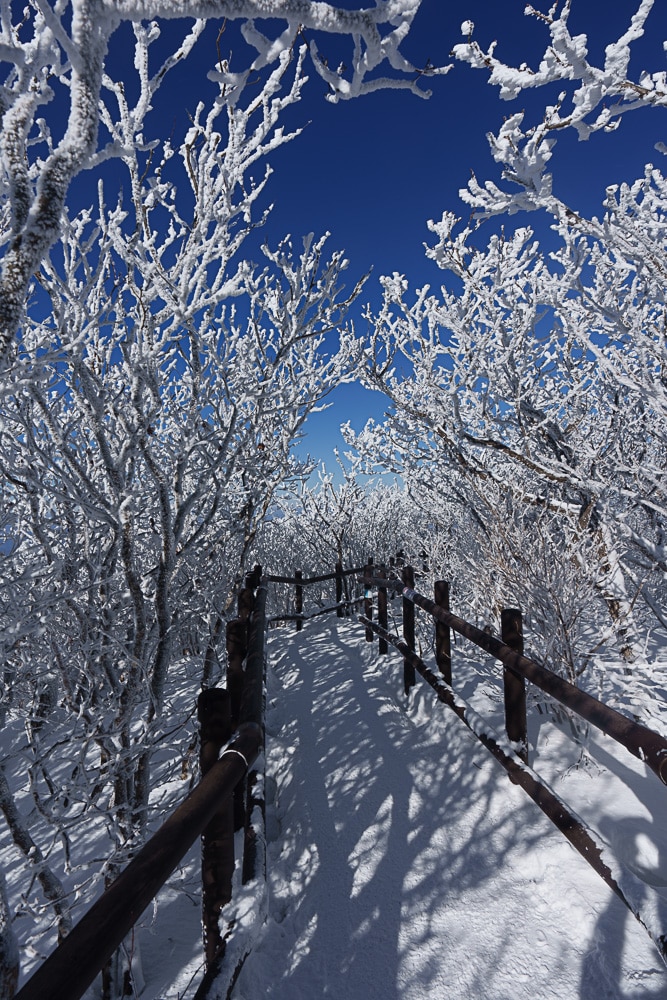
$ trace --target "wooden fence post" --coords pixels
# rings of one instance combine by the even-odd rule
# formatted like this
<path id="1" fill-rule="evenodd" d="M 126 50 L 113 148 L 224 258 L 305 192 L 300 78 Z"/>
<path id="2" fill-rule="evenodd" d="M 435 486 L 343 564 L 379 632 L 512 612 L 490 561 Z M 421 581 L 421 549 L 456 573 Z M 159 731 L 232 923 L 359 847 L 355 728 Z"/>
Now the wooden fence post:
<path id="1" fill-rule="evenodd" d="M 256 594 L 249 630 L 245 691 L 241 711 L 241 723 L 258 726 L 264 732 L 264 691 L 266 652 L 266 611 L 267 589 L 265 585 L 259 587 Z M 263 819 L 261 823 L 262 829 L 257 829 L 254 811 L 257 806 L 263 818 L 265 813 L 264 782 L 259 782 L 257 769 L 250 769 L 245 782 L 238 783 L 244 790 L 244 843 L 242 873 L 242 881 L 244 885 L 262 871 L 265 876 L 266 866 Z M 262 734 L 262 747 L 265 741 Z"/>
<path id="2" fill-rule="evenodd" d="M 295 614 L 301 615 L 303 611 L 303 586 L 301 582 L 303 578 L 303 574 L 301 570 L 295 570 L 295 578 L 296 582 L 295 589 Z M 302 619 L 297 618 L 296 623 L 296 631 L 300 631 L 303 627 L 303 623 Z"/>
<path id="3" fill-rule="evenodd" d="M 244 581 L 245 585 L 238 595 L 238 618 L 228 622 L 226 639 L 227 647 L 227 679 L 226 684 L 231 700 L 231 716 L 233 731 L 238 728 L 245 687 L 244 665 L 248 652 L 248 642 L 250 618 L 254 605 L 254 588 L 259 582 L 261 575 L 261 568 L 256 566 L 252 573 L 247 574 Z M 233 802 L 234 828 L 237 831 L 245 825 L 245 782 L 240 782 L 234 791 Z"/>
<path id="4" fill-rule="evenodd" d="M 253 602 L 253 589 L 248 584 L 249 579 L 246 575 L 244 587 L 239 592 L 237 601 L 238 605 L 238 617 L 242 620 L 247 621 L 252 610 Z"/>
<path id="5" fill-rule="evenodd" d="M 372 620 L 373 611 L 372 590 L 373 564 L 373 559 L 369 558 L 364 571 L 364 614 L 367 619 Z M 373 630 L 367 626 L 365 633 L 365 638 L 367 642 L 373 642 L 374 636 Z"/>
<path id="6" fill-rule="evenodd" d="M 388 631 L 387 586 L 378 586 L 378 622 L 381 627 Z M 378 650 L 381 655 L 386 655 L 388 652 L 388 644 L 385 638 L 379 637 Z M 380 565 L 379 574 L 382 579 L 386 579 L 386 575 L 387 571 L 385 565 Z"/>
<path id="7" fill-rule="evenodd" d="M 219 956 L 223 947 L 223 940 L 220 929 L 220 916 L 223 906 L 231 900 L 234 865 L 234 810 L 232 797 L 228 797 L 207 825 L 202 835 L 202 920 L 204 953 L 207 969 Z M 231 738 L 231 700 L 228 692 L 220 688 L 210 688 L 201 692 L 198 699 L 197 709 L 200 728 L 200 766 L 202 778 L 218 760 L 221 747 Z"/>
<path id="8" fill-rule="evenodd" d="M 436 619 L 435 630 L 435 648 L 436 662 L 445 682 L 451 687 L 452 683 L 451 638 L 451 631 L 448 625 Z M 445 581 L 436 581 L 434 585 L 434 599 L 436 604 L 446 612 L 450 612 L 449 595 L 449 583 Z"/>
<path id="9" fill-rule="evenodd" d="M 247 651 L 247 636 L 248 624 L 246 619 L 236 618 L 227 622 L 226 629 L 226 648 L 227 656 L 226 687 L 230 697 L 231 713 L 232 724 L 235 729 L 238 723 L 244 683 L 243 664 Z"/>
<path id="10" fill-rule="evenodd" d="M 337 562 L 335 566 L 336 582 L 335 580 L 336 594 L 336 613 L 338 618 L 344 617 L 344 610 L 342 606 L 343 594 L 344 589 L 343 586 L 344 579 L 343 574 L 343 568 L 341 562 Z"/>
<path id="11" fill-rule="evenodd" d="M 525 680 L 521 676 L 503 664 L 503 675 L 506 730 L 508 738 L 519 747 L 516 752 L 528 764 L 528 751 Z M 522 617 L 520 609 L 501 609 L 501 634 L 503 642 L 518 653 L 523 655 L 523 638 Z"/>
<path id="12" fill-rule="evenodd" d="M 404 597 L 402 602 L 403 618 L 403 637 L 410 650 L 415 651 L 415 611 L 413 602 Z M 415 669 L 413 664 L 404 658 L 404 688 L 406 696 L 416 682 Z M 404 566 L 402 572 L 403 585 L 414 590 L 414 571 L 412 566 Z"/>

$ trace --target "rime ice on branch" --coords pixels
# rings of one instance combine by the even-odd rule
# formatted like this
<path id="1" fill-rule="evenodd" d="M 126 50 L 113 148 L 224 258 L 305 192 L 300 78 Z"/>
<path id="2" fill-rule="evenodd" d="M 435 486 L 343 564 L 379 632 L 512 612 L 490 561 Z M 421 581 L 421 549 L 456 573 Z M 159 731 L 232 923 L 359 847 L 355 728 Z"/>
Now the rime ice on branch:
<path id="1" fill-rule="evenodd" d="M 2 0 L 0 7 L 0 58 L 4 77 L 0 91 L 0 245 L 4 253 L 0 292 L 0 356 L 5 357 L 21 323 L 29 282 L 59 234 L 70 182 L 79 172 L 104 158 L 124 152 L 116 140 L 98 149 L 98 129 L 101 99 L 103 117 L 110 116 L 118 131 L 123 127 L 120 118 L 109 110 L 103 90 L 119 91 L 105 75 L 109 39 L 122 21 L 134 22 L 136 38 L 135 65 L 140 74 L 141 91 L 134 108 L 128 109 L 135 140 L 141 144 L 141 124 L 166 73 L 179 61 L 188 57 L 208 18 L 242 19 L 244 38 L 258 53 L 243 72 L 233 73 L 221 66 L 217 74 L 227 81 L 225 99 L 236 104 L 250 75 L 279 62 L 293 48 L 297 35 L 305 30 L 348 36 L 354 39 L 349 75 L 332 69 L 319 57 L 314 39 L 310 44 L 314 67 L 330 86 L 332 100 L 351 98 L 380 87 L 403 87 L 422 94 L 414 68 L 401 56 L 400 48 L 421 0 L 376 0 L 374 7 L 356 10 L 339 9 L 329 3 L 293 0 L 199 0 L 31 0 L 23 12 L 18 5 Z M 156 22 L 146 28 L 142 22 L 187 17 L 195 19 L 192 28 L 172 55 L 150 76 L 146 57 L 149 43 L 160 33 Z M 62 117 L 68 120 L 63 136 L 55 139 L 41 113 L 51 101 L 63 101 Z M 264 36 L 256 23 L 262 19 L 282 20 L 285 26 L 274 38 Z M 377 72 L 387 64 L 391 76 Z"/>
<path id="2" fill-rule="evenodd" d="M 140 136 L 157 82 L 147 69 L 158 28 L 140 24 L 135 27 L 135 66 L 141 85 L 134 106 L 120 84 L 105 76 L 101 118 L 111 143 L 97 158 L 113 153 L 123 184 L 114 183 L 111 198 L 100 179 L 96 205 L 59 219 L 57 247 L 41 260 L 34 285 L 38 308 L 26 308 L 13 362 L 3 375 L 0 396 L 0 521 L 3 552 L 0 580 L 0 646 L 4 664 L 1 707 L 7 726 L 26 730 L 20 740 L 8 740 L 6 808 L 19 831 L 23 808 L 15 790 L 30 787 L 45 825 L 33 837 L 38 848 L 51 834 L 64 848 L 58 858 L 48 852 L 54 875 L 76 860 L 93 812 L 103 820 L 98 856 L 108 859 L 103 877 L 110 880 L 143 837 L 156 801 L 153 755 L 164 740 L 175 664 L 195 673 L 194 687 L 216 681 L 218 643 L 258 529 L 278 488 L 309 475 L 312 465 L 296 460 L 292 448 L 309 413 L 323 406 L 332 389 L 354 375 L 360 352 L 345 314 L 362 283 L 346 280 L 348 263 L 342 251 L 327 251 L 327 235 L 254 248 L 262 263 L 250 263 L 246 240 L 265 216 L 259 206 L 270 171 L 266 156 L 296 135 L 283 127 L 283 113 L 300 99 L 306 46 L 283 49 L 245 91 L 229 72 L 217 74 L 217 97 L 186 120 L 182 141 L 145 142 Z M 22 922 L 23 939 L 51 947 L 63 895 L 46 887 L 43 923 Z M 56 799 L 50 760 L 64 718 L 73 766 L 60 774 Z M 12 864 L 29 866 L 17 849 Z M 168 741 L 184 739 L 180 723 Z M 185 49 L 200 32 L 196 24 Z"/>
<path id="3" fill-rule="evenodd" d="M 478 220 L 541 208 L 550 218 L 560 246 L 545 253 L 531 228 L 508 226 L 479 246 L 479 225 L 457 228 L 459 221 L 449 210 L 429 225 L 437 240 L 426 254 L 457 280 L 437 293 L 427 287 L 408 294 L 408 281 L 398 274 L 385 278 L 383 307 L 368 317 L 374 331 L 366 376 L 369 386 L 387 393 L 393 405 L 384 424 L 369 425 L 361 435 L 347 434 L 371 467 L 380 466 L 405 475 L 436 522 L 450 527 L 463 551 L 460 579 L 472 564 L 481 589 L 500 600 L 539 601 L 546 648 L 576 676 L 592 659 L 576 605 L 586 593 L 588 614 L 600 614 L 600 634 L 612 635 L 624 660 L 642 659 L 637 624 L 667 626 L 664 608 L 667 561 L 667 491 L 663 474 L 667 453 L 666 313 L 667 180 L 650 162 L 636 181 L 607 187 L 602 217 L 585 218 L 557 197 L 548 167 L 556 134 L 571 127 L 584 139 L 594 131 L 613 132 L 626 114 L 641 107 L 667 108 L 667 84 L 664 70 L 628 78 L 631 46 L 644 32 L 653 0 L 641 0 L 627 30 L 607 47 L 602 68 L 589 63 L 586 38 L 569 31 L 570 2 L 539 16 L 552 36 L 537 70 L 506 65 L 472 40 L 472 22 L 461 25 L 467 41 L 454 49 L 455 56 L 490 72 L 490 81 L 508 100 L 527 88 L 558 82 L 569 88 L 534 127 L 523 130 L 523 114 L 512 115 L 490 141 L 493 156 L 501 165 L 504 184 L 471 182 L 461 193 Z M 641 684 L 634 676 L 631 711 L 653 712 L 652 699 L 638 694 Z"/>
<path id="4" fill-rule="evenodd" d="M 482 185 L 474 177 L 460 194 L 479 218 L 525 210 L 545 209 L 560 218 L 568 209 L 552 195 L 551 177 L 546 170 L 557 135 L 565 129 L 574 128 L 580 139 L 585 140 L 594 132 L 617 130 L 625 113 L 645 107 L 667 108 L 667 73 L 663 68 L 651 73 L 644 71 L 635 81 L 628 76 L 632 44 L 642 36 L 655 0 L 641 0 L 625 32 L 615 41 L 606 46 L 604 65 L 596 66 L 589 61 L 586 34 L 572 35 L 568 24 L 572 3 L 566 0 L 558 13 L 558 2 L 545 15 L 528 4 L 526 14 L 540 19 L 549 30 L 550 40 L 536 70 L 524 64 L 518 67 L 505 64 L 495 56 L 495 41 L 485 52 L 472 37 L 474 26 L 469 20 L 460 26 L 468 41 L 454 46 L 453 55 L 473 67 L 488 71 L 490 84 L 499 88 L 500 97 L 505 100 L 516 98 L 522 91 L 561 82 L 570 87 L 561 92 L 556 103 L 546 107 L 542 122 L 523 131 L 524 113 L 513 114 L 490 140 L 493 157 L 502 167 L 502 178 L 516 186 L 506 190 L 489 181 Z"/>

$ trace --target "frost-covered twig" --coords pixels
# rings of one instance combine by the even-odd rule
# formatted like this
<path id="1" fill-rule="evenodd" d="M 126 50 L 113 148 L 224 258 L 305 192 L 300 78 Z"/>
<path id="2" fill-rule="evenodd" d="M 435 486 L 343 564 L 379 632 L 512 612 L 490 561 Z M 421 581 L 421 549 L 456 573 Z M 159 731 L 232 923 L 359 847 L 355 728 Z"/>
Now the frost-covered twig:
<path id="1" fill-rule="evenodd" d="M 477 218 L 526 210 L 545 209 L 558 218 L 566 217 L 568 209 L 552 195 L 552 177 L 547 171 L 556 135 L 565 129 L 573 128 L 581 139 L 587 139 L 594 131 L 615 131 L 625 113 L 647 107 L 667 108 L 667 72 L 663 69 L 650 73 L 645 71 L 635 81 L 628 76 L 631 47 L 644 33 L 655 0 L 640 0 L 628 27 L 616 41 L 606 45 L 604 65 L 597 67 L 589 61 L 586 34 L 572 35 L 568 23 L 573 2 L 565 0 L 559 12 L 555 3 L 548 14 L 541 14 L 529 5 L 526 13 L 540 18 L 547 26 L 551 37 L 537 68 L 507 65 L 495 56 L 496 42 L 485 51 L 472 39 L 473 25 L 468 20 L 461 27 L 468 40 L 454 47 L 453 55 L 475 68 L 489 71 L 489 84 L 499 87 L 501 99 L 512 100 L 524 90 L 562 82 L 575 85 L 573 89 L 561 92 L 555 104 L 547 106 L 542 122 L 524 129 L 524 113 L 513 114 L 490 140 L 493 157 L 502 167 L 504 180 L 511 182 L 512 188 L 500 187 L 491 181 L 481 184 L 474 177 L 460 194 L 473 209 Z"/>
<path id="2" fill-rule="evenodd" d="M 244 22 L 246 41 L 257 51 L 249 66 L 236 73 L 228 67 L 212 68 L 212 75 L 224 84 L 224 101 L 236 106 L 250 74 L 281 61 L 291 51 L 297 34 L 305 29 L 350 36 L 355 40 L 349 80 L 341 69 L 334 73 L 318 55 L 314 40 L 311 45 L 315 67 L 331 86 L 332 99 L 353 97 L 381 86 L 406 86 L 420 94 L 420 76 L 402 56 L 399 47 L 420 4 L 420 0 L 376 0 L 373 7 L 355 10 L 340 9 L 328 3 L 308 0 L 284 0 L 278 8 L 274 0 L 203 0 L 193 3 L 182 0 L 58 0 L 31 0 L 23 15 L 15 5 L 5 7 L 0 29 L 0 60 L 7 65 L 7 74 L 0 91 L 0 195 L 4 225 L 0 235 L 4 256 L 0 288 L 0 356 L 5 358 L 21 323 L 29 282 L 60 233 L 70 182 L 83 169 L 129 150 L 128 143 L 142 145 L 141 126 L 165 74 L 189 53 L 208 18 L 240 19 Z M 113 139 L 98 149 L 100 104 L 109 40 L 122 21 L 134 21 L 136 40 L 135 65 L 140 77 L 140 94 L 133 110 L 121 106 L 119 118 L 102 107 L 102 117 Z M 198 19 L 180 46 L 151 74 L 148 65 L 148 46 L 160 35 L 157 23 L 144 28 L 141 22 L 183 17 Z M 61 138 L 54 140 L 40 110 L 53 101 L 62 103 L 67 125 Z M 271 39 L 260 32 L 254 20 L 278 17 L 285 26 Z M 377 78 L 376 70 L 387 62 L 396 75 Z"/>

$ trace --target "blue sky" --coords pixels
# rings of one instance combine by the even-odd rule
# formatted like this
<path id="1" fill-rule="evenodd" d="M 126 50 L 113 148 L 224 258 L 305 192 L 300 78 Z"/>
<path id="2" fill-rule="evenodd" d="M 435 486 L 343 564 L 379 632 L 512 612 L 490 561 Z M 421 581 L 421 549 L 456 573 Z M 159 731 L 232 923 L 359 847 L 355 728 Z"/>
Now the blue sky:
<path id="1" fill-rule="evenodd" d="M 406 274 L 413 285 L 441 285 L 444 276 L 423 254 L 423 243 L 430 238 L 425 222 L 449 209 L 467 217 L 468 209 L 457 196 L 473 169 L 479 179 L 499 177 L 485 138 L 488 131 L 498 129 L 503 117 L 525 108 L 528 120 L 539 121 L 544 104 L 556 97 L 556 90 L 522 94 L 513 102 L 500 101 L 496 89 L 488 86 L 486 75 L 458 62 L 447 76 L 431 79 L 432 98 L 425 102 L 406 92 L 388 91 L 336 106 L 316 102 L 322 87 L 314 79 L 307 105 L 313 120 L 301 137 L 275 157 L 277 201 L 271 225 L 293 232 L 332 230 L 332 244 L 346 248 L 354 276 L 372 267 L 374 271 L 361 298 L 377 298 L 377 275 L 396 271 Z M 575 135 L 562 135 L 554 153 L 555 190 L 575 209 L 586 212 L 598 211 L 607 185 L 639 176 L 647 159 L 659 165 L 663 157 L 652 149 L 657 140 L 667 140 L 667 116 L 661 111 L 631 113 L 614 135 L 595 135 L 586 143 L 577 142 Z M 534 18 L 524 16 L 525 0 L 468 0 L 456 3 L 424 0 L 404 49 L 415 65 L 423 65 L 428 57 L 436 65 L 448 64 L 451 47 L 461 40 L 460 23 L 468 18 L 475 22 L 475 36 L 484 48 L 497 38 L 499 57 L 536 66 L 548 39 L 547 29 Z M 348 418 L 359 429 L 370 415 L 380 417 L 385 407 L 382 398 L 354 386 L 338 390 L 332 409 L 309 420 L 309 435 L 301 448 L 328 460 L 333 445 L 339 442 L 338 424 Z M 633 0 L 573 0 L 570 27 L 588 34 L 591 57 L 602 61 L 605 46 L 626 28 L 637 5 Z M 637 56 L 631 64 L 637 75 L 644 66 L 654 71 L 667 67 L 662 40 L 667 38 L 667 4 L 660 0 L 648 23 L 651 32 L 636 46 Z M 536 216 L 515 220 L 545 230 Z"/>
<path id="2" fill-rule="evenodd" d="M 361 299 L 378 300 L 378 275 L 398 271 L 407 275 L 412 285 L 441 284 L 444 275 L 424 257 L 423 244 L 430 236 L 425 222 L 449 209 L 466 217 L 468 211 L 457 195 L 473 170 L 481 180 L 499 176 L 489 152 L 486 133 L 499 128 L 503 117 L 525 108 L 528 121 L 539 121 L 541 109 L 557 92 L 524 93 L 514 102 L 502 102 L 483 74 L 457 62 L 448 76 L 431 78 L 432 98 L 423 101 L 406 91 L 389 90 L 335 105 L 324 100 L 325 85 L 312 70 L 302 101 L 289 112 L 287 124 L 307 124 L 302 135 L 269 157 L 275 172 L 267 190 L 267 200 L 275 205 L 263 235 L 272 244 L 289 232 L 297 243 L 303 233 L 331 231 L 330 248 L 344 248 L 350 260 L 350 286 L 363 272 L 374 269 Z M 424 0 L 402 51 L 416 66 L 448 64 L 451 47 L 462 39 L 459 25 L 468 18 L 475 22 L 475 37 L 485 49 L 493 39 L 498 39 L 497 55 L 515 64 L 524 61 L 536 66 L 548 39 L 548 31 L 536 18 L 524 16 L 525 0 Z M 588 143 L 577 143 L 575 136 L 561 136 L 553 159 L 556 191 L 575 209 L 588 213 L 599 209 L 606 185 L 639 176 L 647 159 L 659 165 L 662 157 L 652 149 L 657 140 L 667 141 L 667 116 L 657 111 L 631 114 L 613 136 L 594 135 Z M 307 437 L 297 448 L 331 464 L 334 444 L 341 444 L 338 427 L 347 418 L 359 429 L 369 416 L 380 417 L 385 407 L 381 397 L 350 385 L 336 392 L 331 409 L 310 419 Z M 157 126 L 167 130 L 196 105 L 207 87 L 201 72 L 216 61 L 214 30 L 199 42 L 194 62 L 173 73 L 157 111 Z M 637 8 L 637 0 L 572 0 L 571 29 L 588 33 L 591 58 L 601 62 L 605 45 L 619 37 Z M 643 67 L 655 71 L 667 67 L 661 40 L 667 38 L 667 2 L 658 0 L 631 68 L 636 76 Z M 131 75 L 131 51 L 119 33 L 113 52 L 117 70 Z M 321 53 L 336 60 L 341 43 L 326 37 L 318 40 Z M 221 53 L 241 45 L 233 25 L 221 38 Z M 173 22 L 165 27 L 165 38 L 177 36 L 182 27 Z M 365 328 L 360 304 L 353 314 L 360 330 Z M 535 4 L 547 11 L 551 0 Z M 539 220 L 532 216 L 529 222 L 540 230 Z M 351 0 L 343 0 L 342 6 L 358 6 Z"/>

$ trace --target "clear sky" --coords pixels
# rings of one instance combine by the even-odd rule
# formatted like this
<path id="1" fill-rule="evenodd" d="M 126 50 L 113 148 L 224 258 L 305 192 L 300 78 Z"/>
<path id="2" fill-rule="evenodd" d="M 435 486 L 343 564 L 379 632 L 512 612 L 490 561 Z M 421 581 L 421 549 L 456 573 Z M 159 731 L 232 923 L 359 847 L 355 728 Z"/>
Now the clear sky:
<path id="1" fill-rule="evenodd" d="M 270 228 L 275 234 L 332 231 L 331 245 L 343 247 L 349 255 L 351 276 L 374 269 L 361 299 L 377 299 L 377 275 L 398 271 L 407 275 L 413 285 L 441 285 L 444 274 L 423 255 L 423 243 L 431 237 L 425 222 L 451 209 L 466 218 L 469 211 L 457 196 L 473 169 L 479 179 L 498 179 L 498 171 L 489 151 L 486 133 L 498 130 L 504 117 L 525 107 L 528 121 L 539 121 L 545 104 L 557 96 L 556 89 L 525 93 L 513 102 L 501 101 L 484 73 L 457 62 L 447 76 L 431 78 L 432 98 L 423 101 L 406 92 L 386 91 L 334 106 L 322 100 L 323 84 L 314 78 L 305 102 L 311 122 L 302 136 L 274 156 L 276 204 Z M 545 25 L 524 14 L 525 0 L 458 0 L 424 0 L 403 50 L 416 65 L 449 63 L 451 47 L 462 39 L 460 25 L 465 18 L 475 21 L 475 37 L 484 48 L 496 38 L 499 58 L 536 67 L 549 38 Z M 639 177 L 647 160 L 661 166 L 662 156 L 653 149 L 657 140 L 667 141 L 667 117 L 661 110 L 630 114 L 615 135 L 595 135 L 586 143 L 577 142 L 575 134 L 560 136 L 553 158 L 555 189 L 575 210 L 599 212 L 606 185 Z M 337 391 L 332 409 L 309 420 L 309 434 L 301 449 L 330 461 L 331 448 L 340 441 L 338 425 L 348 418 L 359 429 L 369 416 L 382 416 L 384 399 L 352 386 Z M 624 31 L 637 7 L 637 0 L 572 0 L 571 29 L 588 34 L 590 58 L 602 63 L 605 46 Z M 667 58 L 661 43 L 667 36 L 667 2 L 657 0 L 645 38 L 636 46 L 631 68 L 637 77 L 643 67 L 653 71 L 667 69 Z M 544 229 L 535 216 L 517 221 Z M 547 11 L 549 3 L 536 4 Z"/>
<path id="2" fill-rule="evenodd" d="M 457 62 L 447 76 L 431 78 L 432 98 L 423 101 L 406 91 L 389 90 L 335 105 L 324 100 L 325 84 L 312 71 L 301 102 L 290 110 L 286 124 L 307 125 L 302 135 L 269 157 L 275 172 L 267 190 L 267 200 L 275 205 L 263 235 L 272 244 L 289 232 L 297 242 L 304 233 L 331 231 L 330 248 L 344 248 L 350 260 L 350 284 L 370 268 L 374 269 L 361 300 L 378 301 L 378 275 L 398 271 L 407 275 L 412 285 L 441 284 L 444 275 L 424 257 L 423 244 L 430 237 L 425 223 L 448 209 L 467 217 L 468 210 L 457 196 L 473 169 L 479 179 L 498 178 L 485 135 L 498 129 L 504 117 L 525 107 L 528 121 L 539 122 L 544 105 L 558 95 L 556 90 L 522 94 L 514 102 L 502 102 L 482 73 Z M 475 25 L 474 36 L 484 48 L 497 38 L 497 55 L 509 62 L 537 66 L 548 40 L 548 30 L 537 18 L 524 16 L 525 0 L 424 0 L 402 51 L 416 66 L 448 64 L 452 46 L 462 40 L 460 24 L 469 18 Z M 574 135 L 561 135 L 554 157 L 555 190 L 575 209 L 589 213 L 599 209 L 606 185 L 639 176 L 647 159 L 661 165 L 662 156 L 652 149 L 657 140 L 667 141 L 667 118 L 662 111 L 632 113 L 613 136 L 594 135 L 588 143 L 577 143 Z M 359 429 L 369 416 L 382 416 L 383 399 L 350 385 L 335 393 L 332 409 L 309 420 L 307 437 L 298 448 L 330 463 L 333 445 L 342 444 L 337 426 L 348 418 Z M 192 112 L 207 86 L 201 72 L 216 62 L 215 26 L 198 44 L 194 62 L 173 73 L 162 96 L 156 125 L 168 131 L 186 112 Z M 600 65 L 605 47 L 626 29 L 639 0 L 572 0 L 571 29 L 588 34 L 590 57 Z M 667 38 L 667 0 L 658 0 L 630 68 L 637 77 L 642 67 L 654 71 L 667 68 L 662 40 Z M 242 59 L 234 26 L 230 26 L 220 40 L 222 55 L 235 46 L 234 57 Z M 132 56 L 120 32 L 113 51 L 120 71 Z M 318 41 L 321 53 L 337 59 L 336 41 L 326 37 Z M 173 22 L 165 27 L 165 37 L 177 37 L 183 26 Z M 359 329 L 364 329 L 360 303 L 354 314 Z M 358 6 L 353 0 L 339 0 L 340 6 Z M 535 3 L 546 12 L 552 0 Z"/>

